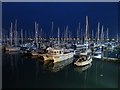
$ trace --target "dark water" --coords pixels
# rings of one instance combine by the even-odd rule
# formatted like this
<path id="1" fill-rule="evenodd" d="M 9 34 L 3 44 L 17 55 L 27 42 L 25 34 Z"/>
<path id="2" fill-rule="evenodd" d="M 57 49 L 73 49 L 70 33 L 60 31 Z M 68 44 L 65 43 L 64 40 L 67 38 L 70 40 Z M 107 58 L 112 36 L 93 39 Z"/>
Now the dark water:
<path id="1" fill-rule="evenodd" d="M 89 65 L 84 67 L 75 67 L 73 63 L 69 62 L 67 63 L 72 63 L 70 64 L 66 66 L 65 67 L 64 62 L 59 63 L 55 64 L 48 62 L 44 63 L 42 62 L 38 59 L 32 58 L 28 58 L 23 56 L 19 54 L 7 54 L 3 53 L 2 65 L 2 88 L 118 88 L 118 63 L 108 62 L 103 62 L 99 60 L 93 60 L 92 64 Z"/>

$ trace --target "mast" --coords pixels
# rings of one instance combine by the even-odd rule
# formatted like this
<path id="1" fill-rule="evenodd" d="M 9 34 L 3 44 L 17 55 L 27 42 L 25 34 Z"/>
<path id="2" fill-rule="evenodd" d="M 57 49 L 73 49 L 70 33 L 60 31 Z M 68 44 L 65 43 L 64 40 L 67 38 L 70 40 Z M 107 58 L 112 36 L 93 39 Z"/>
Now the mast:
<path id="1" fill-rule="evenodd" d="M 52 26 L 51 31 L 52 37 L 51 37 L 53 41 L 53 26 L 54 24 L 52 20 Z"/>
<path id="2" fill-rule="evenodd" d="M 99 37 L 100 27 L 100 23 L 98 21 L 98 31 L 97 38 L 97 42 L 99 42 Z"/>
<path id="3" fill-rule="evenodd" d="M 81 30 L 81 45 L 82 43 L 82 28 Z"/>
<path id="4" fill-rule="evenodd" d="M 53 26 L 54 24 L 52 20 L 52 22 L 51 33 L 52 37 L 51 35 L 52 41 L 52 48 L 53 46 Z"/>
<path id="5" fill-rule="evenodd" d="M 39 24 L 37 24 L 37 33 L 36 38 L 37 46 L 38 48 L 38 32 Z"/>
<path id="6" fill-rule="evenodd" d="M 79 40 L 79 36 L 80 30 L 80 21 L 79 24 L 77 31 L 77 40 Z"/>
<path id="7" fill-rule="evenodd" d="M 71 31 L 69 29 L 69 36 L 68 34 L 69 38 L 68 36 L 70 42 L 71 38 Z"/>
<path id="8" fill-rule="evenodd" d="M 58 26 L 58 45 L 60 45 L 60 30 Z"/>
<path id="9" fill-rule="evenodd" d="M 104 35 L 103 30 L 103 26 L 102 24 L 101 36 L 101 42 L 103 42 Z"/>
<path id="10" fill-rule="evenodd" d="M 38 25 L 35 21 L 35 42 L 38 48 Z"/>
<path id="11" fill-rule="evenodd" d="M 108 31 L 108 27 L 107 30 L 107 42 L 109 40 Z"/>
<path id="12" fill-rule="evenodd" d="M 92 42 L 94 38 L 94 32 L 92 28 Z"/>
<path id="13" fill-rule="evenodd" d="M 118 32 L 117 34 L 117 43 L 118 41 Z"/>
<path id="14" fill-rule="evenodd" d="M 13 23 L 11 22 L 10 34 L 10 44 L 12 47 L 12 35 Z"/>
<path id="15" fill-rule="evenodd" d="M 68 41 L 67 40 L 67 36 L 66 33 L 67 31 L 65 26 L 64 28 L 64 42 Z"/>
<path id="16" fill-rule="evenodd" d="M 86 31 L 85 38 L 85 42 L 89 41 L 88 40 L 88 16 L 86 16 Z"/>
<path id="17" fill-rule="evenodd" d="M 41 27 L 40 34 L 40 39 L 42 42 L 42 29 Z"/>
<path id="18" fill-rule="evenodd" d="M 15 21 L 15 32 L 14 30 L 15 34 L 14 32 L 15 36 L 14 38 L 15 40 L 15 47 L 17 44 L 17 18 Z"/>
<path id="19" fill-rule="evenodd" d="M 27 31 L 24 30 L 24 36 L 26 42 L 27 39 Z"/>
<path id="20" fill-rule="evenodd" d="M 68 41 L 68 26 L 66 26 L 65 36 L 67 41 Z"/>
<path id="21" fill-rule="evenodd" d="M 36 40 L 37 42 L 36 38 L 37 30 L 37 26 L 35 21 L 35 43 L 37 43 Z"/>
<path id="22" fill-rule="evenodd" d="M 77 39 L 75 40 L 80 40 L 78 39 L 79 37 L 78 32 L 79 34 L 79 29 L 77 27 Z"/>
<path id="23" fill-rule="evenodd" d="M 23 29 L 21 29 L 21 44 L 23 44 Z"/>

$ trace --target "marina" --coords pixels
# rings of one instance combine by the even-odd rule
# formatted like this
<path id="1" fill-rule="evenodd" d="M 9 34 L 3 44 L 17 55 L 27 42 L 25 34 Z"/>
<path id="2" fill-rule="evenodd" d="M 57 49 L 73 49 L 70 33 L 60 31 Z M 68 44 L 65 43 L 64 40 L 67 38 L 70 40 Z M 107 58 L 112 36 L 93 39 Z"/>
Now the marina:
<path id="1" fill-rule="evenodd" d="M 118 88 L 118 84 L 120 56 L 120 37 L 118 28 L 116 29 L 118 24 L 113 23 L 112 20 L 110 22 L 116 26 L 112 25 L 103 19 L 94 17 L 89 14 L 89 10 L 85 9 L 87 14 L 81 15 L 76 7 L 73 8 L 75 14 L 73 13 L 74 18 L 72 18 L 70 23 L 70 17 L 68 21 L 60 19 L 58 23 L 55 18 L 47 19 L 43 20 L 42 16 L 46 16 L 51 12 L 47 9 L 51 9 L 50 6 L 53 8 L 55 4 L 53 2 L 52 4 L 44 3 L 43 4 L 39 3 L 38 6 L 43 14 L 40 18 L 41 18 L 41 23 L 35 16 L 33 21 L 31 18 L 32 22 L 27 21 L 25 22 L 30 24 L 25 26 L 23 24 L 25 21 L 21 23 L 20 18 L 12 18 L 5 16 L 3 20 L 4 22 L 3 27 L 1 48 L 2 54 L 2 76 L 3 88 Z M 117 9 L 116 6 L 119 3 L 104 3 L 110 7 L 113 5 L 115 10 Z M 65 10 L 66 11 L 61 11 L 62 13 L 69 12 L 70 5 L 72 5 L 70 2 Z M 60 9 L 56 7 L 56 10 L 52 10 L 50 15 L 54 14 L 58 17 L 55 11 Z M 82 18 L 79 20 L 73 19 L 77 16 L 77 12 Z M 4 3 L 3 7 L 6 13 L 6 8 L 8 3 Z M 73 3 L 73 5 L 77 5 L 80 9 L 79 5 L 83 5 L 81 4 L 88 5 L 84 3 L 75 4 L 77 3 Z M 92 4 L 88 3 L 89 8 L 92 7 L 97 7 Z M 60 3 L 61 6 L 67 5 L 66 3 Z M 37 15 L 35 14 L 27 17 L 30 18 Z M 47 11 L 45 13 L 41 7 Z M 44 5 L 48 6 L 48 8 L 45 8 Z M 97 5 L 102 6 L 102 3 Z M 33 27 L 29 30 L 28 27 Z M 9 18 L 7 21 L 5 17 Z M 28 4 L 34 6 L 34 4 Z M 97 15 L 101 18 L 102 16 Z M 14 6 L 16 4 L 13 4 L 13 8 Z M 37 10 L 36 11 L 32 11 L 36 13 Z M 22 8 L 21 10 L 25 11 Z M 22 4 L 18 4 L 18 6 L 20 5 Z M 114 32 L 112 32 L 113 30 L 114 28 Z M 50 21 L 49 22 L 44 21 Z M 67 15 L 69 14 L 64 14 Z"/>

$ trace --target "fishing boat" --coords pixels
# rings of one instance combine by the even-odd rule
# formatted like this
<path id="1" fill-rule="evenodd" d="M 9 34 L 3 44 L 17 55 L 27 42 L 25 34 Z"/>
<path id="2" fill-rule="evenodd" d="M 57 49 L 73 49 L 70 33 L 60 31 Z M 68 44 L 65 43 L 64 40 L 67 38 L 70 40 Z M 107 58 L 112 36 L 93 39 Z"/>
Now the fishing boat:
<path id="1" fill-rule="evenodd" d="M 86 50 L 86 52 L 84 53 L 80 53 L 80 58 L 78 58 L 78 60 L 73 63 L 77 66 L 84 66 L 90 64 L 92 61 L 91 53 L 90 50 Z"/>
<path id="2" fill-rule="evenodd" d="M 73 58 L 74 54 L 74 52 L 71 52 L 71 51 L 67 49 L 53 48 L 49 48 L 49 51 L 47 48 L 48 53 L 43 55 L 42 55 L 44 59 L 44 61 L 49 60 L 53 60 L 54 62 L 54 63 L 66 60 L 72 58 Z"/>

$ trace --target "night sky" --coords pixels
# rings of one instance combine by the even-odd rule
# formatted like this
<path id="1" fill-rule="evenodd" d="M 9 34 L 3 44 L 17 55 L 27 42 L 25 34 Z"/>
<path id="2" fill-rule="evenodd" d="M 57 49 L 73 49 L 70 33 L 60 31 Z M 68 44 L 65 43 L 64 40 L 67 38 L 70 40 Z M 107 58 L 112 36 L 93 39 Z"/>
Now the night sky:
<path id="1" fill-rule="evenodd" d="M 88 16 L 89 22 L 88 20 L 89 26 L 89 33 L 91 34 L 92 30 L 91 32 L 92 28 L 96 33 L 97 29 L 98 22 L 100 22 L 100 28 L 101 30 L 103 24 L 104 28 L 104 32 L 106 32 L 108 26 L 109 30 L 109 37 L 116 37 L 117 33 L 119 33 L 120 32 L 118 28 L 118 3 L 116 2 L 105 2 L 101 3 L 95 2 L 74 2 L 76 3 L 70 2 L 52 2 L 39 2 L 29 3 L 31 2 L 25 3 L 26 2 L 22 3 L 9 2 L 11 3 L 3 3 L 2 11 L 2 15 L 3 29 L 4 30 L 8 31 L 10 27 L 10 22 L 15 22 L 15 19 L 19 20 L 18 21 L 18 30 L 19 32 L 22 27 L 22 29 L 32 33 L 34 33 L 34 24 L 35 20 L 38 24 L 39 22 L 39 31 L 42 26 L 42 30 L 48 34 L 45 36 L 49 36 L 51 31 L 51 23 L 53 20 L 54 24 L 54 36 L 57 36 L 57 28 L 60 27 L 60 32 L 63 32 L 65 27 L 68 25 L 69 29 L 72 33 L 72 36 L 76 37 L 77 27 L 78 29 L 78 24 L 80 21 L 80 28 L 82 28 L 83 32 L 85 32 L 85 28 L 86 22 L 85 24 L 86 16 Z"/>

